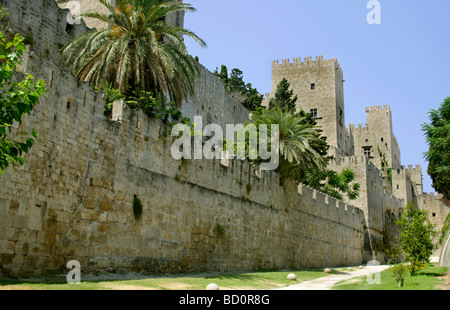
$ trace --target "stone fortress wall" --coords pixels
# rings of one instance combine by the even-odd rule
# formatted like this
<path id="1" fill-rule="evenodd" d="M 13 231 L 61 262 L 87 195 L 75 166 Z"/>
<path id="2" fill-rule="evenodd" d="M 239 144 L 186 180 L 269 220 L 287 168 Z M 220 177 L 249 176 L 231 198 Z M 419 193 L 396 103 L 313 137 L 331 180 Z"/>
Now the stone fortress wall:
<path id="1" fill-rule="evenodd" d="M 365 217 L 363 210 L 331 198 L 302 185 L 298 186 L 291 182 L 281 182 L 275 172 L 261 172 L 245 161 L 175 161 L 170 154 L 171 143 L 170 130 L 155 119 L 149 119 L 140 111 L 124 109 L 121 122 L 105 118 L 103 93 L 95 93 L 88 84 L 77 81 L 61 59 L 57 49 L 88 29 L 83 23 L 68 26 L 66 18 L 68 11 L 60 9 L 53 0 L 9 0 L 0 2 L 12 13 L 6 27 L 35 38 L 36 43 L 27 50 L 22 69 L 47 82 L 48 93 L 21 125 L 14 129 L 15 133 L 35 128 L 39 134 L 39 140 L 27 155 L 25 166 L 8 168 L 0 178 L 0 276 L 35 275 L 64 272 L 66 263 L 73 259 L 80 261 L 82 272 L 114 272 L 131 271 L 153 273 L 171 273 L 209 271 L 248 271 L 261 269 L 310 268 L 360 264 L 364 261 Z M 206 119 L 222 121 L 246 119 L 249 113 L 239 109 L 227 96 L 213 98 L 214 94 L 222 94 L 223 87 L 212 74 L 203 69 L 198 86 L 200 102 L 193 101 L 192 113 L 203 111 Z M 142 219 L 136 219 L 133 214 L 133 204 L 139 200 L 143 207 Z"/>
<path id="2" fill-rule="evenodd" d="M 355 182 L 361 184 L 361 193 L 358 199 L 351 203 L 364 211 L 367 227 L 367 232 L 365 238 L 365 259 L 383 259 L 384 251 L 390 237 L 388 232 L 396 233 L 395 218 L 400 216 L 408 203 L 412 202 L 417 207 L 422 209 L 449 210 L 446 206 L 436 199 L 423 193 L 422 172 L 420 165 L 406 167 L 401 165 L 401 154 L 399 145 L 394 133 L 392 121 L 392 112 L 389 105 L 366 107 L 367 123 L 363 124 L 345 126 L 343 71 L 336 59 L 326 59 L 318 55 L 314 61 L 311 56 L 303 58 L 283 59 L 280 64 L 279 60 L 272 61 L 272 93 L 266 94 L 263 105 L 267 107 L 280 81 L 285 77 L 291 85 L 291 88 L 298 97 L 297 109 L 312 113 L 331 147 L 329 153 L 335 158 L 330 164 L 329 168 L 339 172 L 347 168 L 354 171 L 356 176 Z M 437 217 L 431 220 L 442 224 L 445 218 L 442 211 L 431 212 Z M 387 170 L 391 169 L 391 178 Z"/>
<path id="3" fill-rule="evenodd" d="M 202 116 L 204 124 L 216 123 L 225 126 L 225 124 L 244 123 L 249 120 L 249 112 L 227 92 L 221 83 L 212 73 L 199 63 L 200 76 L 195 85 L 195 93 L 193 97 L 189 97 L 181 106 L 181 111 L 183 115 L 191 118 L 195 116 Z M 80 13 L 95 12 L 107 13 L 107 9 L 97 0 L 79 0 L 80 7 L 74 6 L 72 0 L 62 0 L 57 2 L 58 6 L 64 9 L 69 9 L 72 14 L 76 14 L 76 10 L 79 9 Z M 166 18 L 168 23 L 177 27 L 184 27 L 184 13 L 180 13 L 175 14 L 171 14 Z M 106 23 L 89 18 L 82 18 L 86 25 L 91 28 L 103 29 L 107 27 Z M 116 0 L 111 0 L 111 5 L 115 5 Z M 69 24 L 69 29 L 73 26 Z"/>
<path id="4" fill-rule="evenodd" d="M 60 8 L 69 9 L 74 16 L 81 14 L 95 12 L 106 14 L 108 11 L 106 7 L 98 0 L 55 0 Z M 184 27 L 184 13 L 181 12 L 176 14 L 169 14 L 166 21 L 170 24 L 179 27 Z M 107 23 L 88 17 L 83 17 L 85 24 L 90 28 L 103 29 L 107 28 Z M 115 7 L 117 2 L 116 0 L 110 0 L 109 2 L 113 8 Z M 181 0 L 177 0 L 175 1 L 181 2 Z"/>

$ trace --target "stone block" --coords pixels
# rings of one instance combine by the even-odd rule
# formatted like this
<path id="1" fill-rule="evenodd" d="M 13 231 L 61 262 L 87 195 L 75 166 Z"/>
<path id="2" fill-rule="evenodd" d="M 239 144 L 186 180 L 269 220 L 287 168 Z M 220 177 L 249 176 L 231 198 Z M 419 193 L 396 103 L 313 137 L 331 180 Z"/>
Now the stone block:
<path id="1" fill-rule="evenodd" d="M 108 211 L 112 210 L 112 203 L 111 201 L 103 200 L 101 201 L 99 201 L 98 204 L 99 208 L 104 211 Z"/>
<path id="2" fill-rule="evenodd" d="M 81 219 L 89 221 L 97 221 L 99 218 L 99 212 L 96 210 L 92 210 L 84 208 L 81 211 Z"/>

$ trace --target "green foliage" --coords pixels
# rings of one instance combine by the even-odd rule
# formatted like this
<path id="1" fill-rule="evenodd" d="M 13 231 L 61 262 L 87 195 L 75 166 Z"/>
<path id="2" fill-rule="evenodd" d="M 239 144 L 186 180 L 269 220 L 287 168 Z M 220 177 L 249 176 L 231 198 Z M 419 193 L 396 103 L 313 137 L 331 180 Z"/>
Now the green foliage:
<path id="1" fill-rule="evenodd" d="M 433 183 L 432 185 L 435 190 L 443 195 L 445 198 L 450 199 L 450 116 L 450 98 L 448 96 L 437 110 L 431 110 L 429 114 L 430 123 L 426 123 L 422 125 L 422 129 L 425 134 L 429 150 L 424 154 L 425 158 L 428 162 L 428 169 L 427 171 L 431 178 Z"/>
<path id="2" fill-rule="evenodd" d="M 39 98 L 46 93 L 45 84 L 43 80 L 38 80 L 35 84 L 34 79 L 31 75 L 26 75 L 23 81 L 17 82 L 12 82 L 13 76 L 18 67 L 21 63 L 21 59 L 26 48 L 24 42 L 24 38 L 17 34 L 13 37 L 12 41 L 8 41 L 2 32 L 0 32 L 0 82 L 1 88 L 0 97 L 0 173 L 10 165 L 23 165 L 24 161 L 24 156 L 31 148 L 37 139 L 37 132 L 33 130 L 29 133 L 22 132 L 17 140 L 13 140 L 7 136 L 11 131 L 12 125 L 16 122 L 21 124 L 22 118 L 25 114 L 29 115 L 36 104 L 39 104 Z M 0 11 L 0 18 L 8 13 L 2 8 Z"/>
<path id="3" fill-rule="evenodd" d="M 421 290 L 419 291 L 428 290 L 437 290 L 436 285 L 443 284 L 439 278 L 444 277 L 448 271 L 448 268 L 444 267 L 437 267 L 432 264 L 427 264 L 425 269 L 418 271 L 416 275 L 413 277 L 409 274 L 406 275 L 404 279 L 404 286 L 399 288 L 398 283 L 392 275 L 389 269 L 381 272 L 381 284 L 374 285 L 369 283 L 363 278 L 358 282 L 353 279 L 337 285 L 333 286 L 333 290 L 385 290 Z"/>
<path id="4" fill-rule="evenodd" d="M 134 217 L 137 221 L 141 219 L 142 217 L 143 211 L 143 207 L 141 201 L 137 197 L 135 194 L 133 202 L 133 213 Z"/>
<path id="5" fill-rule="evenodd" d="M 378 147 L 378 151 L 380 158 L 382 170 L 386 173 L 390 186 L 389 191 L 392 192 L 392 186 L 393 182 L 392 173 L 392 168 L 389 167 L 389 162 L 387 161 L 385 153 Z"/>
<path id="6" fill-rule="evenodd" d="M 358 198 L 360 193 L 360 184 L 356 183 L 352 184 L 355 178 L 355 175 L 353 171 L 349 169 L 345 169 L 341 172 L 337 172 L 332 170 L 325 169 L 323 170 L 313 171 L 306 174 L 306 179 L 305 177 L 304 183 L 309 186 L 339 200 L 344 200 L 344 193 L 349 200 L 354 200 Z"/>
<path id="7" fill-rule="evenodd" d="M 289 90 L 291 84 L 284 78 L 277 87 L 274 98 L 269 101 L 269 109 L 278 108 L 282 111 L 288 113 L 295 113 L 296 107 L 296 103 L 298 99 L 298 96 L 294 96 L 293 90 Z"/>
<path id="8" fill-rule="evenodd" d="M 404 285 L 404 281 L 408 271 L 407 265 L 403 264 L 392 265 L 388 270 L 390 271 L 392 277 L 394 277 L 397 282 L 399 287 L 403 287 Z"/>
<path id="9" fill-rule="evenodd" d="M 258 110 L 262 108 L 261 104 L 263 100 L 263 96 L 256 90 L 258 89 L 253 88 L 251 83 L 246 84 L 243 80 L 243 72 L 238 68 L 233 69 L 230 76 L 228 76 L 228 70 L 226 66 L 222 64 L 220 74 L 217 69 L 214 71 L 214 75 L 216 75 L 225 85 L 226 90 L 229 92 L 238 92 L 245 96 L 245 101 L 241 104 L 250 111 Z"/>
<path id="10" fill-rule="evenodd" d="M 228 91 L 228 70 L 226 66 L 224 65 L 222 65 L 221 67 L 220 74 L 217 69 L 215 70 L 214 75 L 216 75 L 225 85 Z"/>
<path id="11" fill-rule="evenodd" d="M 413 203 L 410 203 L 400 219 L 397 222 L 400 228 L 399 244 L 401 249 L 405 255 L 406 261 L 410 263 L 410 272 L 412 276 L 422 267 L 425 262 L 429 263 L 432 252 L 437 248 L 437 244 L 433 244 L 433 239 L 437 234 L 434 225 L 429 222 L 428 211 L 416 209 Z"/>
<path id="12" fill-rule="evenodd" d="M 266 124 L 269 129 L 271 124 L 279 125 L 280 134 L 279 139 L 280 164 L 277 170 L 283 177 L 289 178 L 295 181 L 300 181 L 305 178 L 306 173 L 313 171 L 322 170 L 325 168 L 327 161 L 312 145 L 319 142 L 320 131 L 317 127 L 312 125 L 303 117 L 298 114 L 292 114 L 288 112 L 284 112 L 279 108 L 272 108 L 274 109 L 256 111 L 253 113 L 252 120 L 258 129 L 259 125 Z"/>
<path id="13" fill-rule="evenodd" d="M 95 31 L 90 31 L 78 37 L 63 49 L 62 53 L 66 60 L 73 65 L 73 73 L 80 81 L 88 81 L 98 87 L 102 87 L 105 82 L 111 83 L 113 88 L 118 89 L 123 92 L 130 88 L 135 89 L 139 88 L 175 102 L 179 105 L 186 97 L 194 92 L 194 82 L 199 73 L 198 63 L 188 53 L 182 37 L 187 36 L 198 42 L 201 46 L 206 47 L 206 43 L 191 31 L 169 25 L 165 21 L 166 15 L 178 12 L 194 12 L 195 8 L 188 4 L 166 0 L 151 1 L 145 0 L 116 0 L 117 6 L 112 6 L 108 0 L 99 0 L 108 10 L 107 14 L 93 13 L 81 14 L 83 16 L 109 23 L 110 27 L 106 29 Z"/>
<path id="14" fill-rule="evenodd" d="M 226 231 L 224 227 L 224 226 L 218 224 L 216 227 L 217 236 L 221 238 L 223 238 L 225 235 L 225 231 Z"/>
<path id="15" fill-rule="evenodd" d="M 105 109 L 104 113 L 106 117 L 107 116 L 110 117 L 112 113 L 112 108 L 114 101 L 118 100 L 122 100 L 126 98 L 126 97 L 122 92 L 117 89 L 113 88 L 112 83 L 110 83 L 106 82 L 103 86 L 102 88 L 99 88 L 94 85 L 92 85 L 95 90 L 98 91 L 104 91 L 106 96 L 105 101 Z"/>
<path id="16" fill-rule="evenodd" d="M 133 90 L 128 90 L 128 92 L 124 94 L 120 90 L 113 88 L 111 83 L 105 83 L 102 89 L 100 89 L 94 86 L 94 89 L 98 91 L 105 91 L 106 95 L 105 112 L 105 116 L 111 116 L 113 103 L 117 100 L 122 100 L 133 109 L 141 109 L 149 118 L 159 118 L 166 124 L 172 124 L 176 122 L 180 122 L 186 124 L 190 124 L 190 118 L 183 118 L 182 114 L 178 109 L 175 103 L 172 102 L 166 103 L 162 97 L 154 97 L 153 92 L 144 91 L 139 89 Z"/>
<path id="17" fill-rule="evenodd" d="M 164 124 L 169 124 L 171 121 L 176 122 L 182 120 L 182 113 L 177 109 L 176 104 L 171 102 L 167 103 L 161 98 L 155 98 L 151 92 L 144 91 L 140 90 L 134 90 L 132 94 L 126 97 L 125 101 L 130 107 L 134 108 L 138 108 L 142 109 L 145 114 L 151 118 L 158 118 L 162 120 Z"/>
<path id="18" fill-rule="evenodd" d="M 240 69 L 234 68 L 231 73 L 230 77 L 228 80 L 228 87 L 229 91 L 233 92 L 234 91 L 245 91 L 246 84 L 243 80 L 243 73 Z"/>

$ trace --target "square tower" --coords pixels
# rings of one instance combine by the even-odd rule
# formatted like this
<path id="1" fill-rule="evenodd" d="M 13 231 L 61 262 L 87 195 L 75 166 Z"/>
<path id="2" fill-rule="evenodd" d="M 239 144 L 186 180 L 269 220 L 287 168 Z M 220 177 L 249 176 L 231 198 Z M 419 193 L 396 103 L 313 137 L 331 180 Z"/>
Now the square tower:
<path id="1" fill-rule="evenodd" d="M 401 168 L 401 155 L 399 145 L 393 132 L 392 117 L 392 112 L 389 105 L 383 106 L 372 106 L 366 108 L 367 122 L 365 128 L 361 124 L 357 127 L 350 125 L 350 130 L 354 137 L 355 155 L 360 156 L 364 155 L 370 158 L 379 170 L 387 170 L 385 168 L 391 168 L 396 170 Z"/>
<path id="2" fill-rule="evenodd" d="M 311 57 L 306 57 L 303 63 L 300 58 L 294 58 L 292 64 L 289 59 L 284 59 L 281 64 L 277 61 L 273 61 L 272 66 L 272 95 L 273 95 L 282 79 L 286 78 L 290 84 L 294 94 L 298 96 L 297 107 L 297 111 L 303 110 L 308 113 L 311 113 L 323 131 L 323 136 L 326 136 L 328 144 L 333 147 L 329 155 L 342 156 L 348 156 L 352 155 L 348 141 L 348 132 L 345 124 L 343 72 L 336 58 L 327 60 L 323 60 L 323 56 L 317 56 L 314 62 Z M 267 105 L 271 95 L 269 93 L 269 97 L 265 101 Z"/>

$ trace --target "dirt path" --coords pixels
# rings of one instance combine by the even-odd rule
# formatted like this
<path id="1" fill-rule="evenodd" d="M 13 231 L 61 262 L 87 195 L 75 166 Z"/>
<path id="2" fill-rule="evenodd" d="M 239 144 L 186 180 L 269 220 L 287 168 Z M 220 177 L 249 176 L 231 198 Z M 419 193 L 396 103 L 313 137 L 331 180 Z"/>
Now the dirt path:
<path id="1" fill-rule="evenodd" d="M 384 271 L 390 267 L 387 265 L 380 265 L 382 266 L 377 266 L 363 267 L 362 269 L 358 269 L 354 271 L 350 271 L 342 272 L 342 274 L 332 275 L 325 277 L 282 288 L 276 290 L 330 290 L 332 286 L 341 281 L 348 280 L 358 277 L 365 276 L 379 272 Z"/>
<path id="2" fill-rule="evenodd" d="M 436 286 L 437 289 L 448 290 L 450 290 L 450 272 L 449 272 L 445 275 L 446 276 L 440 279 L 444 280 L 443 283 Z"/>

